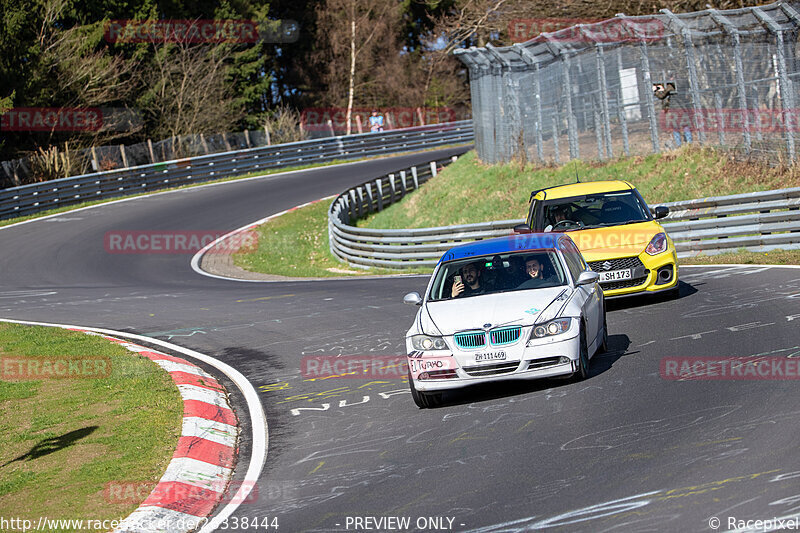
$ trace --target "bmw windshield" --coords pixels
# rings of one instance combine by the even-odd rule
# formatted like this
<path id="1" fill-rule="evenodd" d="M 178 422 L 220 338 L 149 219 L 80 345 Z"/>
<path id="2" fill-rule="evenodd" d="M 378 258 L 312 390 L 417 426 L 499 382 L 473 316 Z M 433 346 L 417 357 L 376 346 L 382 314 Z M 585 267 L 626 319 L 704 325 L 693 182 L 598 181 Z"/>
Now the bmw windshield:
<path id="1" fill-rule="evenodd" d="M 437 301 L 510 291 L 561 286 L 566 284 L 566 276 L 556 251 L 543 249 L 500 254 L 483 257 L 475 257 L 443 263 L 437 271 L 429 296 L 429 301 Z"/>
<path id="2" fill-rule="evenodd" d="M 538 231 L 552 231 L 559 232 L 628 224 L 647 221 L 651 219 L 647 207 L 638 195 L 631 190 L 616 192 L 602 193 L 570 198 L 547 201 L 541 204 L 542 213 L 536 219 L 541 226 Z"/>

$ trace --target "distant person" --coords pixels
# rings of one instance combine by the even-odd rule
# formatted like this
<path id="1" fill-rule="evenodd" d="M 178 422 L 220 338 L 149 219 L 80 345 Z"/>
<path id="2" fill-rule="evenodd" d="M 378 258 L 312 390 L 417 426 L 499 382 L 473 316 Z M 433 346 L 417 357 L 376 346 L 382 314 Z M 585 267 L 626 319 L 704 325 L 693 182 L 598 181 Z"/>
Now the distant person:
<path id="1" fill-rule="evenodd" d="M 372 132 L 384 132 L 384 117 L 379 114 L 377 110 L 373 110 L 369 118 L 370 130 Z"/>
<path id="2" fill-rule="evenodd" d="M 451 295 L 453 298 L 457 297 L 474 295 L 478 294 L 482 294 L 485 290 L 481 283 L 481 272 L 480 263 L 470 263 L 462 267 L 460 275 L 456 275 L 451 291 Z"/>
<path id="3" fill-rule="evenodd" d="M 680 147 L 682 143 L 681 132 L 686 143 L 693 142 L 691 130 L 689 126 L 691 122 L 690 112 L 684 104 L 682 96 L 678 94 L 674 83 L 668 82 L 666 83 L 657 83 L 653 85 L 653 95 L 661 101 L 664 125 L 666 130 L 672 133 L 673 138 L 674 148 Z"/>

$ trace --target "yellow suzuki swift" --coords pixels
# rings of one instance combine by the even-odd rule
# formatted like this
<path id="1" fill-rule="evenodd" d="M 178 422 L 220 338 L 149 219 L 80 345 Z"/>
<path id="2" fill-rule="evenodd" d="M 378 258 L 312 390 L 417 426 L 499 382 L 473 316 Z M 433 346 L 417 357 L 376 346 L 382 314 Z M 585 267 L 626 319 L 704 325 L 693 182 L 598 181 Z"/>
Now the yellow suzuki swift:
<path id="1" fill-rule="evenodd" d="M 667 216 L 669 209 L 665 205 L 650 209 L 636 188 L 626 181 L 597 181 L 555 186 L 531 192 L 529 213 L 526 222 L 515 227 L 515 232 L 568 232 L 591 268 L 600 274 L 599 281 L 606 297 L 667 291 L 674 295 L 678 293 L 678 267 L 674 244 L 664 229 L 656 220 Z"/>

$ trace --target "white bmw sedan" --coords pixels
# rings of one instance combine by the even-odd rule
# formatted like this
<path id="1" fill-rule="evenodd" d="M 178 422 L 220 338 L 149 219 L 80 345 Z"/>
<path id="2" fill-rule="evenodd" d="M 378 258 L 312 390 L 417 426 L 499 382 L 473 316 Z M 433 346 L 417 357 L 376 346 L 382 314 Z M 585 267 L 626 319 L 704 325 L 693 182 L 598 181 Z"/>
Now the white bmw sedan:
<path id="1" fill-rule="evenodd" d="M 570 375 L 580 380 L 587 377 L 590 357 L 607 347 L 607 332 L 603 292 L 598 283 L 598 274 L 590 270 L 573 241 L 567 234 L 533 233 L 479 241 L 452 248 L 442 256 L 431 277 L 424 298 L 415 292 L 405 295 L 404 302 L 420 306 L 413 325 L 406 335 L 410 387 L 414 401 L 420 408 L 435 407 L 442 402 L 442 391 L 480 383 L 508 379 L 531 379 Z"/>

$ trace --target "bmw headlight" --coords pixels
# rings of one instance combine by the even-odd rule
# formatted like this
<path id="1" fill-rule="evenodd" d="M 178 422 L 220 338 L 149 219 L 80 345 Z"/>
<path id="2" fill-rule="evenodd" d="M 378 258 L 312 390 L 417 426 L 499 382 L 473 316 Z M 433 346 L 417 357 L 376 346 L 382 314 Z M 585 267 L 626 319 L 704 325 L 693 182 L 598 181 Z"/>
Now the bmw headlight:
<path id="1" fill-rule="evenodd" d="M 648 245 L 645 250 L 647 254 L 652 255 L 656 255 L 665 252 L 668 244 L 666 235 L 663 233 L 658 233 L 653 237 Z"/>
<path id="2" fill-rule="evenodd" d="M 411 337 L 412 347 L 416 350 L 426 351 L 433 350 L 445 350 L 449 348 L 442 337 L 423 335 L 416 335 Z"/>
<path id="3" fill-rule="evenodd" d="M 544 323 L 535 325 L 531 333 L 530 340 L 538 339 L 567 332 L 570 328 L 572 318 L 561 318 Z"/>

